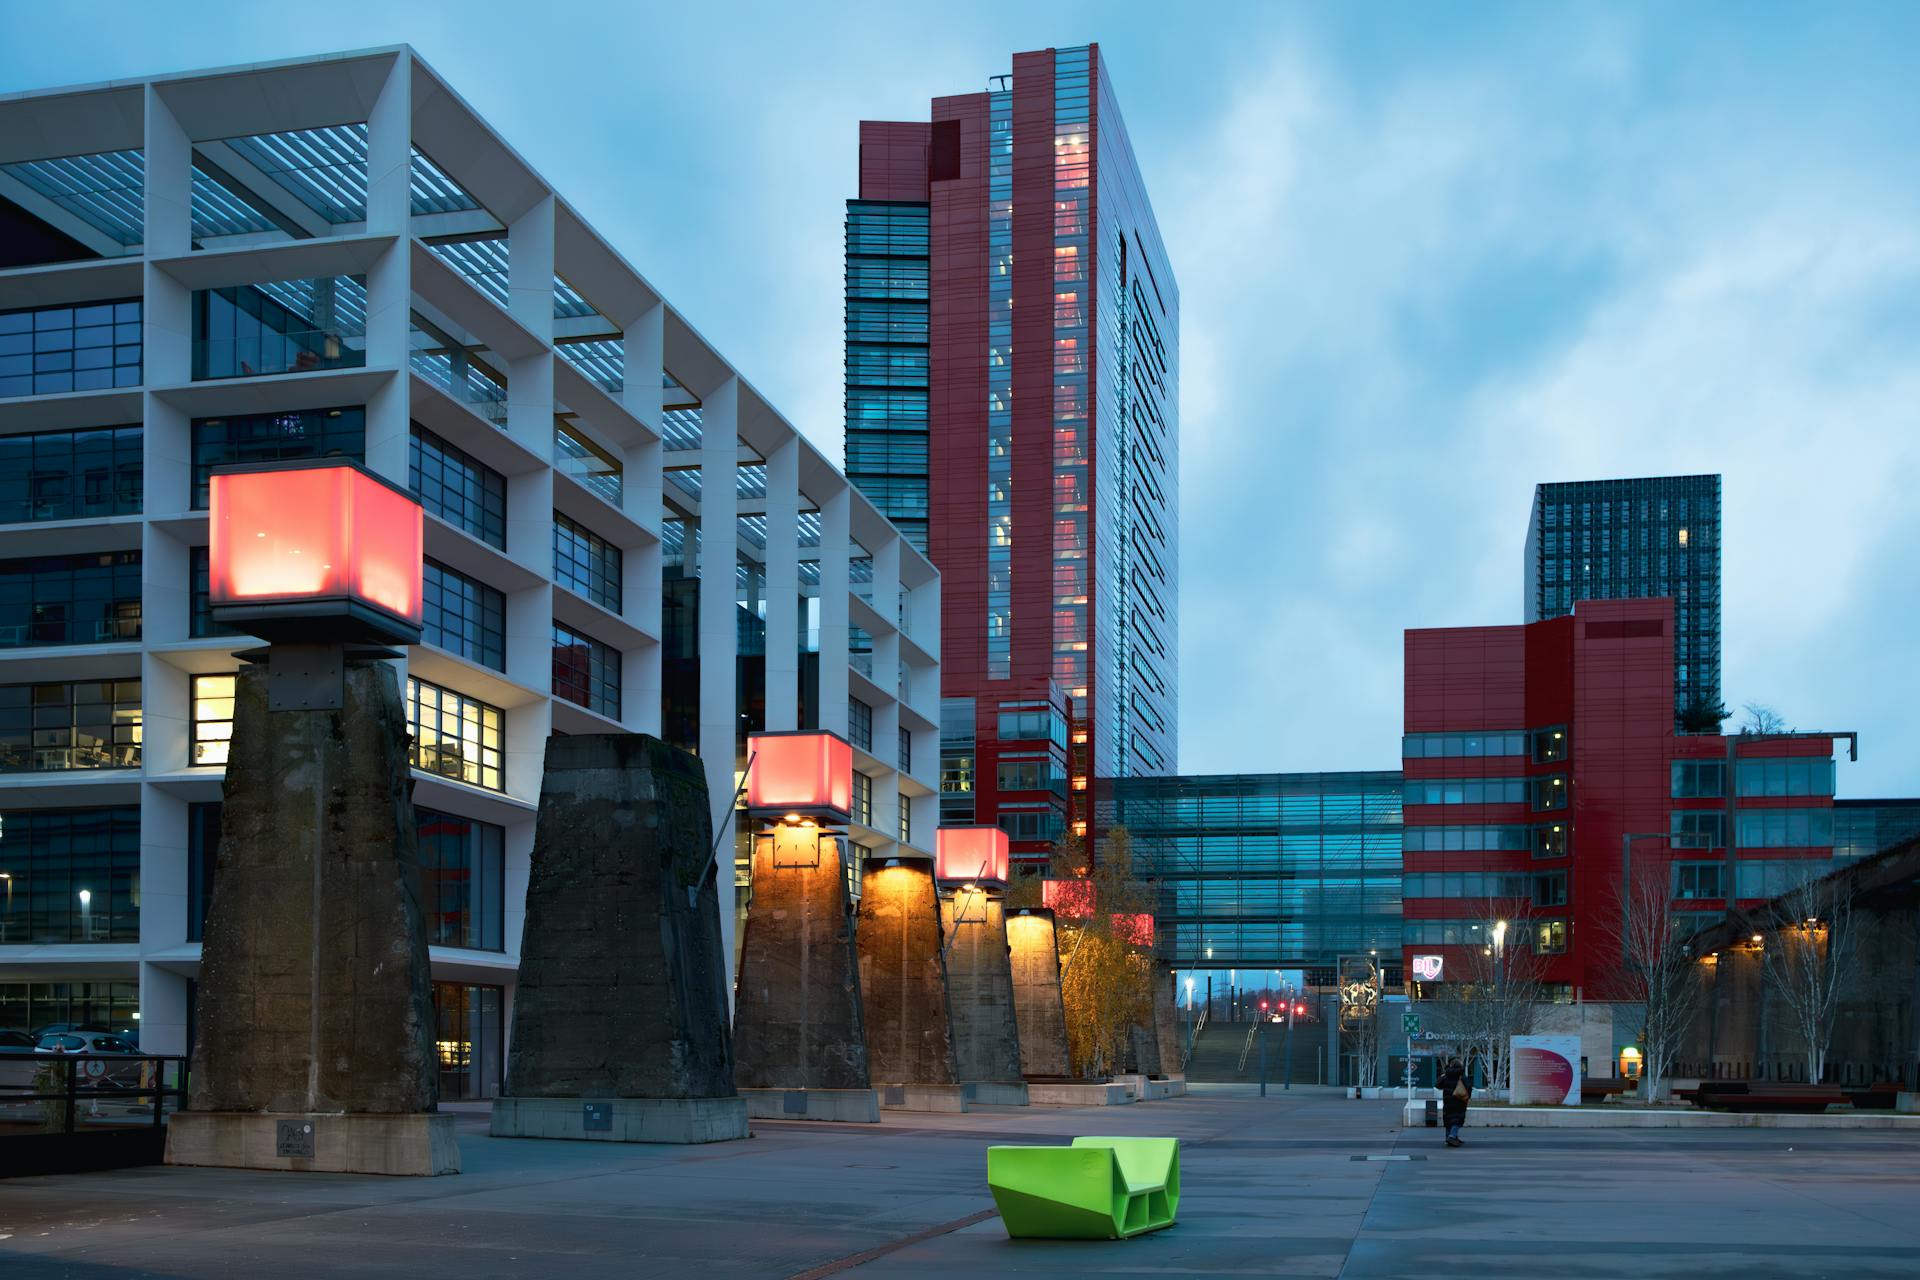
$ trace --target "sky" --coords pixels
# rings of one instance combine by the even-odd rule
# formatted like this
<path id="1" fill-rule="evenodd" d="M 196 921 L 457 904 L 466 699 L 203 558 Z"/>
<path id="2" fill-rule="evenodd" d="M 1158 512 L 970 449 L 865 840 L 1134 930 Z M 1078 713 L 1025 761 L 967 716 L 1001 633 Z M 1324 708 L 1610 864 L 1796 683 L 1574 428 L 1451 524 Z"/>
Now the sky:
<path id="1" fill-rule="evenodd" d="M 1208 4 L 1175 19 L 1166 4 L 489 4 L 98 4 L 0 0 L 0 92 L 408 41 L 830 457 L 841 456 L 841 231 L 861 118 L 925 118 L 928 97 L 981 90 L 1017 50 L 1100 42 L 1181 288 L 1181 770 L 1188 773 L 1397 768 L 1403 629 L 1521 621 L 1523 534 L 1536 481 L 1705 472 L 1724 474 L 1724 692 L 1729 706 L 1765 702 L 1796 727 L 1860 731 L 1861 761 L 1839 768 L 1843 796 L 1920 796 L 1920 150 L 1910 53 L 1920 41 L 1920 5 Z"/>

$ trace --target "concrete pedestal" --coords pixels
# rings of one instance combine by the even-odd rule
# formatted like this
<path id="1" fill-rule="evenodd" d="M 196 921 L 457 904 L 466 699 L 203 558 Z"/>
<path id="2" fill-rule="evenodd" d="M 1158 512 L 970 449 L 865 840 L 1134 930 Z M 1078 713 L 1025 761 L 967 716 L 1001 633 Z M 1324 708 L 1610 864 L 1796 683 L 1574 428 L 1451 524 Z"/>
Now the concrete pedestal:
<path id="1" fill-rule="evenodd" d="M 1018 1083 L 1021 1073 L 1020 1047 L 1010 957 L 1003 901 L 983 890 L 960 888 L 941 901 L 942 922 L 947 944 L 949 989 L 954 1028 L 956 1068 L 961 1080 Z"/>
<path id="2" fill-rule="evenodd" d="M 1021 1075 L 1028 1077 L 1064 1077 L 1070 1073 L 1069 1058 L 1054 915 L 1048 908 L 1030 908 L 1010 914 L 1005 921 L 1009 948 Z"/>
<path id="3" fill-rule="evenodd" d="M 1119 1105 L 1131 1103 L 1135 1100 L 1123 1083 L 1028 1082 L 1029 1096 L 1032 1105 L 1044 1105 L 1073 1107 Z"/>
<path id="4" fill-rule="evenodd" d="M 965 1087 L 958 1085 L 882 1085 L 876 1088 L 882 1110 L 926 1112 L 965 1113 L 970 1109 Z"/>
<path id="5" fill-rule="evenodd" d="M 166 1162 L 171 1165 L 411 1176 L 433 1176 L 460 1173 L 460 1157 L 451 1114 L 242 1113 L 183 1111 L 170 1116 L 167 1127 Z"/>
<path id="6" fill-rule="evenodd" d="M 872 1089 L 760 1089 L 743 1087 L 737 1091 L 746 1104 L 748 1116 L 753 1119 L 782 1120 L 800 1120 L 878 1123 L 880 1108 L 877 1091 Z"/>
<path id="7" fill-rule="evenodd" d="M 1167 962 L 1155 959 L 1152 966 L 1153 997 L 1152 1001 L 1154 1025 L 1158 1041 L 1159 1074 L 1170 1076 L 1183 1071 L 1185 1066 L 1185 1040 L 1180 1027 L 1172 970 Z"/>
<path id="8" fill-rule="evenodd" d="M 639 1143 L 694 1144 L 725 1141 L 749 1137 L 747 1105 L 741 1097 L 708 1098 L 608 1098 L 500 1097 L 493 1102 L 491 1136 Z"/>
<path id="9" fill-rule="evenodd" d="M 1000 1105 L 1023 1106 L 1030 1105 L 1029 1086 L 1024 1082 L 982 1081 L 966 1081 L 962 1087 L 969 1102 L 985 1105 Z"/>
<path id="10" fill-rule="evenodd" d="M 948 972 L 942 946 L 941 910 L 929 861 L 892 859 L 894 866 L 869 862 L 864 871 L 856 925 L 861 1000 L 870 1076 L 874 1086 L 883 1089 L 882 1105 L 900 1089 L 938 1088 L 958 1098 L 953 1025 L 949 1015 Z"/>

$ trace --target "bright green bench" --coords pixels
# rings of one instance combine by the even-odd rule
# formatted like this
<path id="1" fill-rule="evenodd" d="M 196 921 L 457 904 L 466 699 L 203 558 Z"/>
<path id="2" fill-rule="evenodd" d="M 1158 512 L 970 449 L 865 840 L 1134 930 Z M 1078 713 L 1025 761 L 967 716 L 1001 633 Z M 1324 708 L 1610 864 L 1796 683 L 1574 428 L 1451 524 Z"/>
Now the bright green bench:
<path id="1" fill-rule="evenodd" d="M 1010 1238 L 1119 1239 L 1173 1225 L 1180 1195 L 1178 1139 L 1169 1138 L 1080 1137 L 1069 1147 L 993 1146 L 988 1149 L 988 1183 Z"/>

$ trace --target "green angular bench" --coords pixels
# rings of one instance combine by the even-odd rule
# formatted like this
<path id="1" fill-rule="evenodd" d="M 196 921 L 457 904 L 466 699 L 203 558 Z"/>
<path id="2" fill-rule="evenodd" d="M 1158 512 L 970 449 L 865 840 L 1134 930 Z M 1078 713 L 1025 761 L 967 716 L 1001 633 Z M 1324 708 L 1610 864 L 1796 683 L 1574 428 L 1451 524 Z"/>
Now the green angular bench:
<path id="1" fill-rule="evenodd" d="M 1169 1138 L 1080 1137 L 1069 1147 L 995 1146 L 988 1148 L 989 1188 L 1010 1237 L 1044 1239 L 1120 1239 L 1173 1225 L 1180 1195 L 1178 1139 Z"/>

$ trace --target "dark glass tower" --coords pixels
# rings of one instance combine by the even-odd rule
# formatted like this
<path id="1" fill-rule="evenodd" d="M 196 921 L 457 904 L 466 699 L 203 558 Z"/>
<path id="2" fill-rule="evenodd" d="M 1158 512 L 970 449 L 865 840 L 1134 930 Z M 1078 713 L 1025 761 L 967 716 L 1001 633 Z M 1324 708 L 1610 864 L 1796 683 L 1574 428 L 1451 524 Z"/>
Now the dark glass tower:
<path id="1" fill-rule="evenodd" d="M 846 238 L 846 452 L 848 476 L 909 536 L 921 540 L 943 577 L 943 816 L 1006 826 L 1018 855 L 1038 856 L 1061 830 L 1086 831 L 1093 778 L 1170 774 L 1175 769 L 1177 670 L 1178 292 L 1098 45 L 1018 54 L 986 92 L 933 99 L 928 122 L 861 122 L 859 197 L 848 202 Z M 958 722 L 971 703 L 972 738 Z"/>
<path id="2" fill-rule="evenodd" d="M 1717 732 L 1715 714 L 1721 706 L 1721 477 L 1717 474 L 1537 484 L 1525 547 L 1525 621 L 1532 622 L 1568 615 L 1577 600 L 1670 597 L 1674 600 L 1674 707 L 1677 727 L 1694 731 Z"/>

